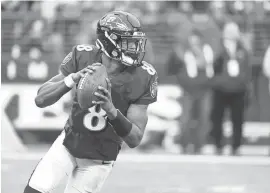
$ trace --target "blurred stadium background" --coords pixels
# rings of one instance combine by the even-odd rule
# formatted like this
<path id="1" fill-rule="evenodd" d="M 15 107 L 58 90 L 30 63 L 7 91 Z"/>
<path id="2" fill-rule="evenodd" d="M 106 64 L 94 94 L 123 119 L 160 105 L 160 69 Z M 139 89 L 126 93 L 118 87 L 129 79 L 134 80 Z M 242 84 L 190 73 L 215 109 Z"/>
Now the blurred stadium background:
<path id="1" fill-rule="evenodd" d="M 269 135 L 270 131 L 270 98 L 268 88 L 268 81 L 262 72 L 262 63 L 266 49 L 270 44 L 270 1 L 231 1 L 227 2 L 219 1 L 214 2 L 188 1 L 179 2 L 169 1 L 148 1 L 144 2 L 128 1 L 83 1 L 1 1 L 1 82 L 1 94 L 2 100 L 1 114 L 2 192 L 6 193 L 11 192 L 20 193 L 35 165 L 45 152 L 64 126 L 70 106 L 71 95 L 67 94 L 56 105 L 43 109 L 37 108 L 34 103 L 34 98 L 39 86 L 58 72 L 58 66 L 74 45 L 78 44 L 93 43 L 95 39 L 95 25 L 98 19 L 107 12 L 115 9 L 122 10 L 127 10 L 140 18 L 144 26 L 146 33 L 149 38 L 147 60 L 154 65 L 158 72 L 160 81 L 158 102 L 149 107 L 149 120 L 143 144 L 135 150 L 124 149 L 113 172 L 102 192 L 167 193 L 188 192 L 192 193 L 223 192 L 269 193 L 270 161 L 268 156 L 270 143 Z M 221 37 L 221 28 L 224 22 L 234 20 L 240 26 L 243 41 L 253 53 L 251 57 L 254 95 L 246 113 L 246 121 L 244 129 L 244 145 L 241 151 L 242 157 L 214 156 L 212 144 L 206 144 L 202 155 L 181 155 L 181 150 L 174 137 L 180 133 L 177 119 L 181 115 L 182 107 L 177 98 L 181 97 L 183 91 L 177 86 L 175 78 L 166 74 L 166 61 L 176 39 L 183 42 L 184 48 L 186 38 L 194 27 L 201 31 L 206 42 L 210 44 L 216 58 L 220 52 L 220 46 L 218 42 Z M 224 121 L 226 137 L 231 135 L 231 123 Z M 121 184 L 127 176 L 131 181 Z M 63 192 L 63 186 L 54 192 Z"/>

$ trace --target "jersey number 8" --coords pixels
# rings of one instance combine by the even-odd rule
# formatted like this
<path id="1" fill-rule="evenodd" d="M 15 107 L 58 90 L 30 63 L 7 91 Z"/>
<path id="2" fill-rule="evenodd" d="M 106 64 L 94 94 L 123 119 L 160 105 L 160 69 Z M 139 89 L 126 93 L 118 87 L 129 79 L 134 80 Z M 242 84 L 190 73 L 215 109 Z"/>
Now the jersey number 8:
<path id="1" fill-rule="evenodd" d="M 107 118 L 106 113 L 100 106 L 101 105 L 96 105 L 88 109 L 89 113 L 88 113 L 84 116 L 83 123 L 86 128 L 91 131 L 102 131 L 106 126 L 107 122 Z"/>
<path id="2" fill-rule="evenodd" d="M 89 45 L 85 45 L 81 44 L 83 45 L 79 45 L 76 47 L 78 51 L 91 51 L 94 49 Z"/>
<path id="3" fill-rule="evenodd" d="M 147 71 L 150 75 L 154 75 L 156 72 L 156 71 L 151 64 L 148 63 L 144 61 L 142 61 L 142 65 L 143 63 L 142 68 Z"/>

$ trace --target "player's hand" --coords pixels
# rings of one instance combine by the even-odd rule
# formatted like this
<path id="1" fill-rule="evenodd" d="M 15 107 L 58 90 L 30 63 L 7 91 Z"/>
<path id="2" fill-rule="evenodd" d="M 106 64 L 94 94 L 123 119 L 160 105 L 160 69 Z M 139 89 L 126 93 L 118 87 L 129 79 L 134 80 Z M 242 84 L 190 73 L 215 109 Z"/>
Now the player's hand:
<path id="1" fill-rule="evenodd" d="M 109 119 L 114 119 L 117 115 L 117 110 L 114 106 L 112 102 L 111 91 L 111 86 L 112 86 L 110 81 L 107 77 L 106 79 L 108 87 L 108 89 L 105 88 L 101 86 L 98 87 L 98 92 L 93 93 L 101 100 L 97 101 L 92 101 L 92 103 L 97 105 L 97 104 L 101 105 L 101 107 L 106 113 Z"/>
<path id="2" fill-rule="evenodd" d="M 95 63 L 91 65 L 89 65 L 76 73 L 73 73 L 72 78 L 75 83 L 78 83 L 80 80 L 86 73 L 93 74 L 95 71 L 96 66 L 103 65 L 100 63 Z"/>

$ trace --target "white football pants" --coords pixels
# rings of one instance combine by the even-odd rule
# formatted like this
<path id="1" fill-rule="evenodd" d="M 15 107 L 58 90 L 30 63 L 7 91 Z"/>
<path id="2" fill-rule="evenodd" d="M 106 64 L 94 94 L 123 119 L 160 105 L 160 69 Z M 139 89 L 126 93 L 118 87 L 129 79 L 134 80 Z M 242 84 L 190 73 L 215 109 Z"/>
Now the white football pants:
<path id="1" fill-rule="evenodd" d="M 49 150 L 46 154 L 38 164 L 31 177 L 29 182 L 29 186 L 43 193 L 51 193 L 62 181 L 65 176 L 69 176 L 66 188 L 64 193 L 94 193 L 99 192 L 106 179 L 109 175 L 112 169 L 114 161 L 107 162 L 103 165 L 101 160 L 81 159 L 76 158 L 71 155 L 62 143 L 65 136 L 64 130 L 58 137 L 53 144 Z"/>

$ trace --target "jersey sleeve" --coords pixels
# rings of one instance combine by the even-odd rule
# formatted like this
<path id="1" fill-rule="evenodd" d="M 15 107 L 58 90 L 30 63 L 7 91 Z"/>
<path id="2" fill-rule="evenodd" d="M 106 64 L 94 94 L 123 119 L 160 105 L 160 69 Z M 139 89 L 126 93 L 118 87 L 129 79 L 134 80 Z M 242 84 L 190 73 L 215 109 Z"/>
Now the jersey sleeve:
<path id="1" fill-rule="evenodd" d="M 59 68 L 59 70 L 64 76 L 68 76 L 69 74 L 74 73 L 77 71 L 76 66 L 77 66 L 76 62 L 77 64 L 76 57 L 76 47 L 75 45 L 72 49 L 72 51 L 68 54 L 66 56 L 62 62 Z"/>
<path id="2" fill-rule="evenodd" d="M 153 103 L 157 101 L 158 88 L 158 76 L 156 72 L 155 74 L 151 76 L 144 93 L 143 94 L 140 98 L 135 101 L 135 104 L 140 104 L 147 105 Z"/>

